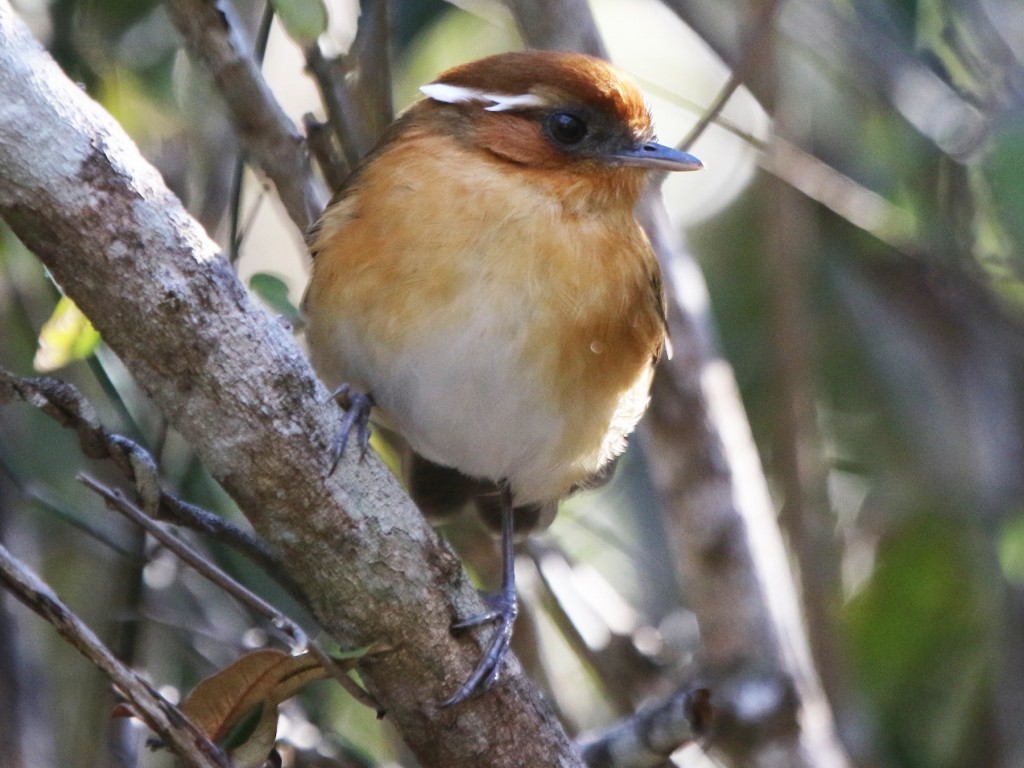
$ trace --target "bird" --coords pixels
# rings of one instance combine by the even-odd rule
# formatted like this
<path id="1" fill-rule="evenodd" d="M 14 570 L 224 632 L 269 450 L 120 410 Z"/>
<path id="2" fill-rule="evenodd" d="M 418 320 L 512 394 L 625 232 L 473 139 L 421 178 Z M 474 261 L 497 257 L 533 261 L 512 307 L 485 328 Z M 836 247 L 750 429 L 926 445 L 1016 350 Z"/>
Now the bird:
<path id="1" fill-rule="evenodd" d="M 502 580 L 499 592 L 486 597 L 487 612 L 453 624 L 454 629 L 497 624 L 474 672 L 443 704 L 451 707 L 485 691 L 498 679 L 517 614 L 513 546 L 516 538 L 551 522 L 560 499 L 606 481 L 647 404 L 655 364 L 669 349 L 663 282 L 653 249 L 633 213 L 651 171 L 694 171 L 703 166 L 695 156 L 656 142 L 651 113 L 638 86 L 628 75 L 602 59 L 578 53 L 532 50 L 498 54 L 448 69 L 420 89 L 423 97 L 401 113 L 335 194 L 308 236 L 313 271 L 302 302 L 310 357 L 319 376 L 347 410 L 334 446 L 335 466 L 353 433 L 365 454 L 371 424 L 403 454 L 402 472 L 411 497 L 434 520 L 473 504 L 501 537 Z"/>

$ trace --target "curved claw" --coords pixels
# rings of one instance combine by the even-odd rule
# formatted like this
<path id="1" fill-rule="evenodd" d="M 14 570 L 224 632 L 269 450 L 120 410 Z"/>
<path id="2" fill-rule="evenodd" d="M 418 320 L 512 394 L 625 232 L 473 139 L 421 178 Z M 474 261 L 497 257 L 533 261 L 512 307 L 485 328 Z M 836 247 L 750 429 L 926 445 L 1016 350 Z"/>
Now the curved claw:
<path id="1" fill-rule="evenodd" d="M 505 601 L 505 595 L 499 593 L 495 596 L 502 605 L 493 611 L 466 619 L 453 625 L 453 629 L 461 629 L 473 627 L 491 621 L 497 621 L 498 625 L 479 663 L 472 674 L 454 694 L 439 706 L 451 707 L 489 689 L 498 678 L 502 661 L 509 649 L 513 631 L 513 626 L 519 610 L 514 597 L 510 603 Z"/>
<path id="2" fill-rule="evenodd" d="M 375 403 L 371 394 L 354 391 L 347 383 L 342 385 L 330 395 L 329 400 L 347 400 L 347 405 L 342 424 L 335 437 L 333 449 L 333 456 L 330 473 L 336 470 L 354 427 L 360 450 L 360 461 L 364 458 L 368 449 L 370 436 L 369 423 L 372 410 Z"/>
<path id="3" fill-rule="evenodd" d="M 455 630 L 473 627 L 492 621 L 498 621 L 498 626 L 487 646 L 481 660 L 468 680 L 448 699 L 442 703 L 441 707 L 451 707 L 489 689 L 498 678 L 502 662 L 509 649 L 518 608 L 515 586 L 513 536 L 514 511 L 511 491 L 506 485 L 501 492 L 502 532 L 502 561 L 503 569 L 501 592 L 485 597 L 489 610 L 485 613 L 461 621 L 453 625 Z"/>

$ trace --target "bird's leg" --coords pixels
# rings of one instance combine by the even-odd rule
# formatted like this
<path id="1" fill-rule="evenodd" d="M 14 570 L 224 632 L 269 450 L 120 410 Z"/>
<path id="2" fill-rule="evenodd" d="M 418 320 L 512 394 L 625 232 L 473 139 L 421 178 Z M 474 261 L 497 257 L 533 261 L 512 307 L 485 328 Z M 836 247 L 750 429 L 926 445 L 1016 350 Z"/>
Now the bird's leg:
<path id="1" fill-rule="evenodd" d="M 470 677 L 442 706 L 447 707 L 452 706 L 488 689 L 498 678 L 501 664 L 509 648 L 518 609 L 515 584 L 513 524 L 514 514 L 511 491 L 506 485 L 501 492 L 502 585 L 499 592 L 484 597 L 489 609 L 486 613 L 468 618 L 453 625 L 453 629 L 463 629 L 494 621 L 499 624 L 485 650 L 483 657 Z"/>
<path id="2" fill-rule="evenodd" d="M 346 400 L 345 414 L 340 428 L 335 436 L 333 447 L 333 458 L 330 472 L 333 474 L 343 454 L 353 429 L 356 428 L 356 435 L 360 450 L 360 461 L 364 458 L 368 448 L 370 436 L 369 423 L 371 412 L 375 403 L 371 394 L 353 390 L 349 384 L 344 383 L 331 393 L 328 399 L 340 402 Z"/>

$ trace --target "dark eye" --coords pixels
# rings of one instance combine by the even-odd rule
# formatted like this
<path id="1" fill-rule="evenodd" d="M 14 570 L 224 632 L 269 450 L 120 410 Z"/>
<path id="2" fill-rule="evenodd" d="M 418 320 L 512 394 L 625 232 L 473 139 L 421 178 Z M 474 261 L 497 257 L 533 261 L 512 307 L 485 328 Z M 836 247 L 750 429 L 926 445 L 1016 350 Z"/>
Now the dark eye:
<path id="1" fill-rule="evenodd" d="M 572 114 L 560 112 L 552 114 L 548 119 L 548 128 L 552 137 L 560 144 L 571 145 L 579 143 L 587 133 L 586 123 L 580 118 Z"/>

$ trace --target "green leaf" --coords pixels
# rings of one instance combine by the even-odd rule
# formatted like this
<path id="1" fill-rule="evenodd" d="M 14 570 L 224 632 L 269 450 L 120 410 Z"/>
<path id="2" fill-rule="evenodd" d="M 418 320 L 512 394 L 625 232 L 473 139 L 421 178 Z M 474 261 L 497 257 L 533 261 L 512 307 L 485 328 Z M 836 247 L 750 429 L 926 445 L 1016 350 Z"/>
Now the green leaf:
<path id="1" fill-rule="evenodd" d="M 378 642 L 369 645 L 350 650 L 341 650 L 331 656 L 337 662 L 344 662 L 357 661 L 370 654 L 381 652 L 381 646 Z"/>
<path id="2" fill-rule="evenodd" d="M 327 11 L 323 0 L 271 0 L 273 7 L 286 31 L 291 38 L 303 48 L 307 48 L 315 44 L 318 38 L 327 28 L 328 20 Z"/>
<path id="3" fill-rule="evenodd" d="M 33 363 L 35 370 L 42 372 L 49 372 L 62 367 L 73 361 L 87 358 L 93 354 L 101 339 L 100 335 L 85 316 L 68 297 L 64 296 L 58 302 L 51 316 L 44 324 L 39 334 L 37 351 Z"/>
<path id="4" fill-rule="evenodd" d="M 301 321 L 301 314 L 297 307 L 291 303 L 288 294 L 288 288 L 285 282 L 275 275 L 268 273 L 255 273 L 250 279 L 249 284 L 254 293 L 274 312 L 278 313 L 295 326 Z"/>
<path id="5" fill-rule="evenodd" d="M 239 747 L 252 738 L 264 716 L 264 711 L 267 704 L 261 700 L 252 706 L 233 723 L 229 726 L 226 732 L 217 742 L 222 749 L 230 751 Z"/>

